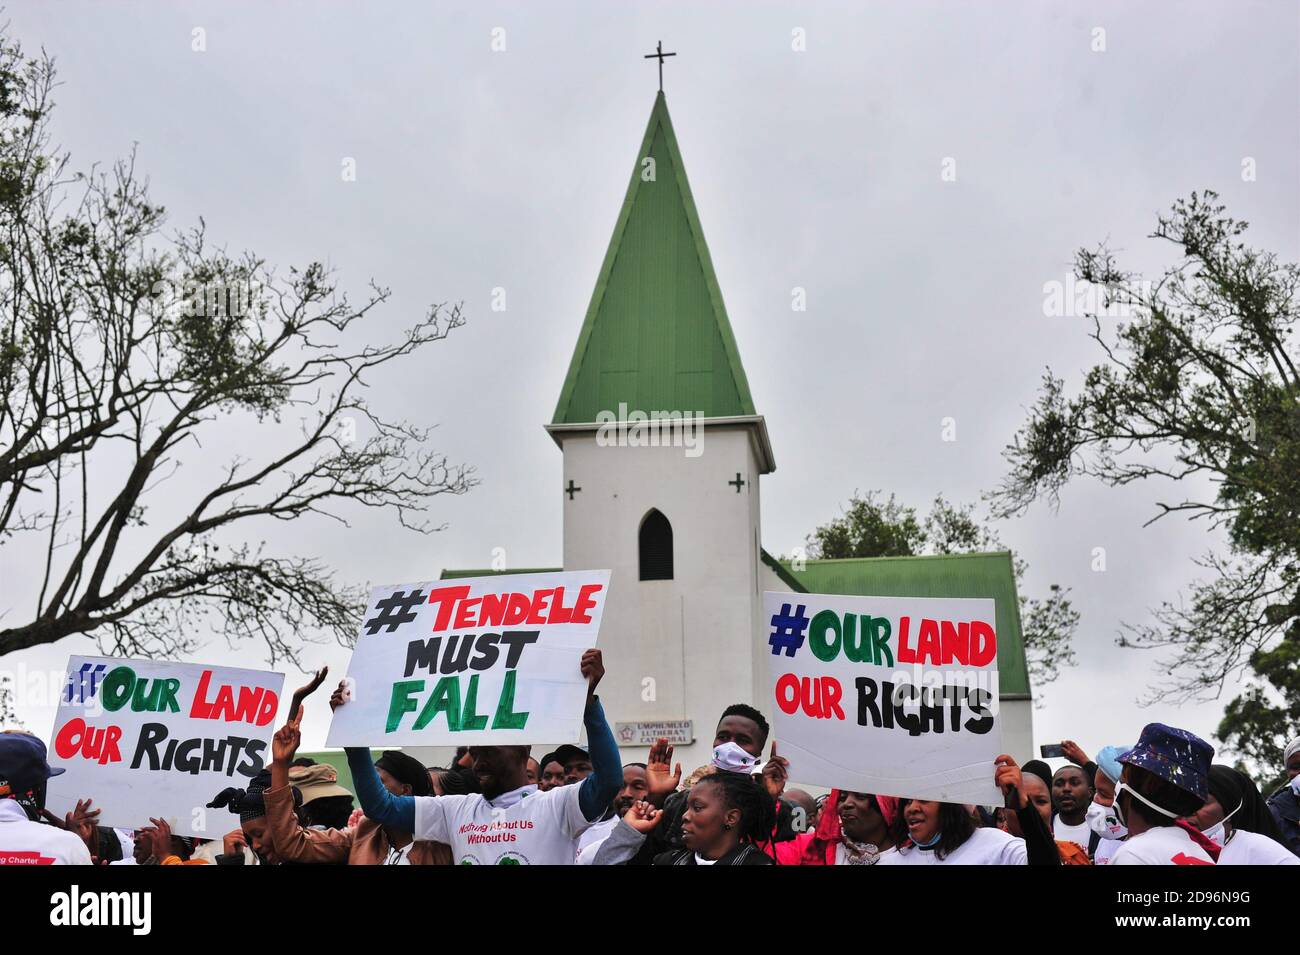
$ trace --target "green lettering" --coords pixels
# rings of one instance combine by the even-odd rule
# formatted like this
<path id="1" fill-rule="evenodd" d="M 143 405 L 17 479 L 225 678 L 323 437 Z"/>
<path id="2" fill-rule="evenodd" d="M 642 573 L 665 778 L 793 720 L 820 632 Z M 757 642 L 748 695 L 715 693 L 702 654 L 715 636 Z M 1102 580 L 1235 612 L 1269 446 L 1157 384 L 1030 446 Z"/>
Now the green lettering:
<path id="1" fill-rule="evenodd" d="M 397 729 L 404 713 L 416 711 L 416 701 L 412 698 L 414 694 L 423 690 L 425 685 L 423 680 L 398 681 L 393 685 L 390 700 L 390 707 L 386 723 L 386 733 L 392 733 Z"/>
<path id="2" fill-rule="evenodd" d="M 809 646 L 816 657 L 823 662 L 832 661 L 839 653 L 841 641 L 840 621 L 834 610 L 826 609 L 816 614 L 811 622 L 809 633 Z M 827 634 L 833 632 L 833 641 L 827 640 Z"/>
<path id="3" fill-rule="evenodd" d="M 476 700 L 479 677 L 478 673 L 470 676 L 461 717 L 461 728 L 467 730 L 480 730 L 487 727 L 487 716 L 476 714 Z"/>
<path id="4" fill-rule="evenodd" d="M 439 679 L 413 727 L 416 731 L 423 729 L 441 712 L 446 712 L 449 731 L 455 732 L 461 730 L 461 705 L 459 679 L 457 675 L 449 675 Z"/>
<path id="5" fill-rule="evenodd" d="M 883 666 L 894 667 L 894 660 L 888 642 L 892 632 L 892 628 L 888 618 L 872 618 L 870 624 L 873 656 L 876 665 L 881 665 L 882 656 L 887 662 Z"/>
<path id="6" fill-rule="evenodd" d="M 110 671 L 103 681 L 101 688 L 101 699 L 106 709 L 110 711 L 116 711 L 126 704 L 130 698 L 135 681 L 135 674 L 129 667 L 119 666 Z"/>
<path id="7" fill-rule="evenodd" d="M 513 711 L 516 680 L 516 670 L 507 670 L 498 706 L 492 724 L 492 729 L 524 729 L 529 713 L 517 713 Z"/>

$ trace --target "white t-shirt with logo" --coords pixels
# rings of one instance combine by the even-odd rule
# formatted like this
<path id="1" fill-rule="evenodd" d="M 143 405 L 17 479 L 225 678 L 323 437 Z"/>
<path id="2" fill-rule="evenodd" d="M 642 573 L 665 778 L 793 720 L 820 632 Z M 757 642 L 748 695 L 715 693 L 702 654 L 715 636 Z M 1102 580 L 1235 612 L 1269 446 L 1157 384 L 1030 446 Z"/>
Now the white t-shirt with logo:
<path id="1" fill-rule="evenodd" d="M 1130 834 L 1111 858 L 1111 865 L 1184 865 L 1215 864 L 1213 860 L 1205 850 L 1194 841 L 1186 830 L 1178 826 L 1157 826 L 1138 835 Z"/>
<path id="2" fill-rule="evenodd" d="M 890 849 L 881 855 L 877 864 L 882 865 L 1027 865 L 1027 852 L 1024 840 L 995 828 L 977 828 L 965 843 L 941 859 L 937 858 L 934 850 L 922 849 L 912 846 L 903 851 L 896 847 Z"/>
<path id="3" fill-rule="evenodd" d="M 78 835 L 53 826 L 30 821 L 22 807 L 13 799 L 0 797 L 0 865 L 91 865 L 92 861 L 88 848 Z"/>
<path id="4" fill-rule="evenodd" d="M 1111 864 L 1115 854 L 1124 843 L 1124 840 L 1115 840 L 1102 838 L 1098 843 L 1093 859 L 1093 865 L 1104 865 Z"/>
<path id="5" fill-rule="evenodd" d="M 1233 830 L 1231 837 L 1222 849 L 1217 864 L 1236 865 L 1300 865 L 1300 859 L 1278 842 L 1262 834 L 1241 830 Z"/>
<path id="6" fill-rule="evenodd" d="M 573 865 L 577 854 L 577 838 L 589 825 L 579 806 L 579 785 L 561 786 L 542 793 L 531 785 L 502 795 L 491 801 L 478 794 L 415 797 L 415 839 L 440 842 L 450 845 L 455 864 L 486 864 Z"/>
<path id="7" fill-rule="evenodd" d="M 1077 825 L 1067 825 L 1058 814 L 1053 819 L 1053 835 L 1055 840 L 1073 842 L 1085 850 L 1087 849 L 1092 832 L 1086 821 Z"/>

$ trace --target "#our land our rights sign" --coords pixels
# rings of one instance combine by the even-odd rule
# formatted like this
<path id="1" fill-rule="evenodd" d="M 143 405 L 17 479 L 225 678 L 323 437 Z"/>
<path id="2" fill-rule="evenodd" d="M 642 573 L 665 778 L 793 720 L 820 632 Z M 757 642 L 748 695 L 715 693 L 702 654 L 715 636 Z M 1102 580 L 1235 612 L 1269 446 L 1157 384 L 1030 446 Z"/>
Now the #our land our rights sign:
<path id="1" fill-rule="evenodd" d="M 998 701 L 996 607 L 992 599 L 872 597 L 765 592 L 764 609 L 767 620 L 774 734 L 780 754 L 790 760 L 790 777 L 804 783 L 882 795 L 1000 806 L 1003 800 L 994 782 L 994 759 L 1002 752 Z"/>
<path id="2" fill-rule="evenodd" d="M 71 656 L 48 751 L 49 763 L 66 771 L 49 779 L 46 805 L 60 817 L 74 808 L 78 799 L 90 797 L 101 811 L 100 825 L 133 829 L 149 825 L 149 817 L 166 818 L 176 834 L 214 838 L 231 829 L 233 820 L 226 811 L 204 808 L 218 792 L 229 787 L 242 788 L 270 762 L 270 748 L 284 676 L 276 672 L 160 661 L 84 656 Z"/>
<path id="3" fill-rule="evenodd" d="M 348 702 L 334 711 L 326 744 L 332 746 L 444 745 L 490 745 L 577 741 L 582 730 L 587 688 L 579 667 L 584 650 L 595 647 L 610 574 L 604 570 L 489 576 L 380 587 L 372 590 L 347 675 Z"/>

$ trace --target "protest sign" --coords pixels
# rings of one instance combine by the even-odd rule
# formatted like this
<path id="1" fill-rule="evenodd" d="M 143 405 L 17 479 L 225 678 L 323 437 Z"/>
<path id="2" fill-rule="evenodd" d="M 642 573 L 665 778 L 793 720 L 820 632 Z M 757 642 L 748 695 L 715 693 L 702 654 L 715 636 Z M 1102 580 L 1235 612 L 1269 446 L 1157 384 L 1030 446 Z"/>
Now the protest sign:
<path id="1" fill-rule="evenodd" d="M 790 777 L 804 783 L 885 795 L 994 806 L 1004 801 L 993 782 L 995 757 L 1002 752 L 998 702 L 996 613 L 993 599 L 893 598 L 768 592 L 764 596 L 765 619 L 769 620 L 770 671 L 774 713 L 773 730 L 780 754 L 790 759 Z"/>
<path id="2" fill-rule="evenodd" d="M 100 825 L 128 828 L 148 826 L 150 817 L 168 818 L 175 834 L 216 838 L 235 826 L 228 812 L 203 808 L 225 787 L 242 788 L 270 762 L 270 747 L 284 676 L 273 672 L 161 661 L 71 656 L 49 747 L 48 762 L 67 771 L 50 779 L 46 805 L 59 816 L 73 809 L 78 798 L 90 797 L 101 810 Z"/>
<path id="3" fill-rule="evenodd" d="M 381 587 L 372 591 L 347 674 L 349 701 L 335 711 L 326 743 L 331 746 L 456 745 L 578 741 L 582 727 L 587 687 L 579 669 L 582 653 L 595 645 L 609 580 L 608 570 L 493 576 Z"/>

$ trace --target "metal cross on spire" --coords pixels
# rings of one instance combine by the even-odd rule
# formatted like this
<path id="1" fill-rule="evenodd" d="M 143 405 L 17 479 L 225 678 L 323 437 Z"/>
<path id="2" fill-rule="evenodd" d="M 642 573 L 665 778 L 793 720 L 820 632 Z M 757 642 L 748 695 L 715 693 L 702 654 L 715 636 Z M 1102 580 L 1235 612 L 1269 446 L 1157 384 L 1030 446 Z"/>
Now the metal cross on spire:
<path id="1" fill-rule="evenodd" d="M 662 48 L 662 41 L 657 42 L 657 49 L 656 53 L 648 54 L 642 58 L 654 58 L 658 59 L 659 75 L 659 91 L 663 92 L 663 61 L 665 57 L 677 56 L 676 52 L 663 53 Z"/>

